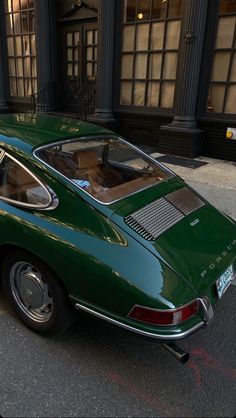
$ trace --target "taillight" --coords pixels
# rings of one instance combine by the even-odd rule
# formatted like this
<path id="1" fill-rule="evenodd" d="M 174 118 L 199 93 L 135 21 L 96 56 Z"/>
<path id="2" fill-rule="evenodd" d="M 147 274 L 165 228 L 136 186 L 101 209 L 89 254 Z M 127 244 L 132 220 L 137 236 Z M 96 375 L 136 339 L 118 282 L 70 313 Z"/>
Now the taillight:
<path id="1" fill-rule="evenodd" d="M 199 308 L 198 300 L 194 300 L 194 301 L 182 307 L 176 309 L 170 310 L 162 310 L 154 309 L 136 305 L 127 316 L 131 318 L 143 322 L 156 325 L 175 325 L 180 323 L 194 316 L 198 312 Z"/>

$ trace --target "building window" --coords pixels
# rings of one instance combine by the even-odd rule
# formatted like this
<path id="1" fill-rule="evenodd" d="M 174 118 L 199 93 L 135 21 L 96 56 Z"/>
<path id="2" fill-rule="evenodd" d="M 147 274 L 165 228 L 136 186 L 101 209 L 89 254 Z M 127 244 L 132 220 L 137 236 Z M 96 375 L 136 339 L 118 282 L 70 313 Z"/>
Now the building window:
<path id="1" fill-rule="evenodd" d="M 209 87 L 207 111 L 212 112 L 230 114 L 236 114 L 236 0 L 221 0 L 220 4 L 218 26 L 212 67 Z"/>
<path id="2" fill-rule="evenodd" d="M 6 21 L 7 41 L 8 63 L 9 76 L 10 94 L 11 97 L 27 97 L 36 92 L 37 88 L 36 50 L 35 45 L 34 12 L 34 0 L 5 0 L 5 15 Z"/>
<path id="3" fill-rule="evenodd" d="M 120 105 L 171 108 L 173 107 L 178 51 L 182 9 L 182 0 L 126 0 L 124 11 L 123 34 L 122 49 L 121 70 Z"/>

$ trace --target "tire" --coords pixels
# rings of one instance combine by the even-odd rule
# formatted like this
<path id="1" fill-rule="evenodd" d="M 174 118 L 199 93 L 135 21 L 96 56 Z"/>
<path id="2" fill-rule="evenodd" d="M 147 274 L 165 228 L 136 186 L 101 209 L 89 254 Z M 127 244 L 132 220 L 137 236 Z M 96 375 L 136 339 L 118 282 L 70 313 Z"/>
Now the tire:
<path id="1" fill-rule="evenodd" d="M 48 335 L 54 335 L 62 332 L 75 322 L 75 314 L 64 289 L 59 280 L 43 262 L 36 257 L 24 251 L 18 250 L 6 256 L 3 262 L 2 269 L 2 283 L 4 291 L 9 301 L 17 315 L 29 328 L 41 334 Z"/>

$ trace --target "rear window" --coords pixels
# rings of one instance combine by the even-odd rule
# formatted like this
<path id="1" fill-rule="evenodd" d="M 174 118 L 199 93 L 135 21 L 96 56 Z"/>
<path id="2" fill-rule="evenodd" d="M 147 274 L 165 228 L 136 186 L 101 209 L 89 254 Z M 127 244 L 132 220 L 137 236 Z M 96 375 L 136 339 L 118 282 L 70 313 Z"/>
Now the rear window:
<path id="1" fill-rule="evenodd" d="M 143 153 L 138 151 L 121 139 L 115 138 L 90 138 L 86 139 L 81 139 L 64 142 L 35 151 L 38 157 L 86 192 L 97 200 L 103 203 L 110 203 L 121 199 L 138 191 L 157 184 L 169 178 L 172 174 Z"/>

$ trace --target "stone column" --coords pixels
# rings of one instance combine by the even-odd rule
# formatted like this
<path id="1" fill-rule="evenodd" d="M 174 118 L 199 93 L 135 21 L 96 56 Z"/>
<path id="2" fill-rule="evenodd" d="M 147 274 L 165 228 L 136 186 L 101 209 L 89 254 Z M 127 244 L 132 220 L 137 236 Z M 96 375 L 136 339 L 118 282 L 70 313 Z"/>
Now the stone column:
<path id="1" fill-rule="evenodd" d="M 37 104 L 36 111 L 43 113 L 53 110 L 55 105 L 55 83 L 56 73 L 55 69 L 56 55 L 56 5 L 55 0 L 35 0 L 35 28 L 36 40 L 37 62 L 38 89 Z"/>
<path id="2" fill-rule="evenodd" d="M 94 114 L 89 117 L 89 120 L 104 124 L 114 121 L 112 110 L 113 94 L 113 74 L 114 52 L 114 38 L 115 16 L 115 0 L 99 0 L 98 19 L 98 56 L 97 69 L 96 92 L 96 106 Z"/>
<path id="3" fill-rule="evenodd" d="M 6 78 L 6 74 L 4 66 L 4 63 L 6 60 L 5 54 L 4 54 L 6 46 L 5 44 L 6 34 L 5 29 L 4 12 L 3 3 L 4 2 L 0 1 L 0 113 L 5 113 L 9 111 L 9 109 L 7 105 L 6 86 L 7 82 Z"/>
<path id="4" fill-rule="evenodd" d="M 177 72 L 174 107 L 174 117 L 172 123 L 168 125 L 161 126 L 160 131 L 159 151 L 165 153 L 169 153 L 181 155 L 189 157 L 193 157 L 201 154 L 202 142 L 202 133 L 197 127 L 196 118 L 198 94 L 201 68 L 202 62 L 208 5 L 208 1 L 204 0 L 184 0 L 183 13 L 180 38 Z"/>

